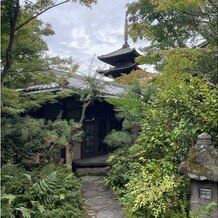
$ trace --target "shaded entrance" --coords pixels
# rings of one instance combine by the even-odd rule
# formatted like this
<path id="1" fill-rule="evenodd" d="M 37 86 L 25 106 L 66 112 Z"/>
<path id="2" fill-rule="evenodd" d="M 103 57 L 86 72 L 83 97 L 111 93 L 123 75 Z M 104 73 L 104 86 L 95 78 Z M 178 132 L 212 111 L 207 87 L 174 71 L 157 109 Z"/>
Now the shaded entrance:
<path id="1" fill-rule="evenodd" d="M 85 137 L 84 135 L 84 140 L 82 144 L 82 158 L 93 157 L 108 154 L 109 150 L 108 146 L 104 143 L 104 139 L 106 135 L 110 132 L 110 119 L 106 117 L 107 118 L 97 118 L 85 119 L 83 126 Z"/>
<path id="2" fill-rule="evenodd" d="M 107 134 L 113 129 L 119 130 L 123 124 L 118 120 L 116 119 L 113 105 L 108 103 L 103 100 L 96 100 L 88 107 L 85 114 L 85 118 L 83 122 L 82 127 L 84 134 L 82 143 L 76 144 L 74 152 L 73 160 L 83 159 L 105 155 L 109 153 L 109 149 L 108 145 L 104 143 L 104 139 Z M 38 118 L 42 117 L 48 120 L 56 120 L 60 112 L 63 111 L 62 118 L 63 119 L 69 120 L 73 119 L 75 122 L 79 122 L 81 116 L 82 110 L 82 103 L 73 96 L 63 99 L 56 103 L 43 105 L 40 109 L 32 113 L 31 115 Z M 66 154 L 64 148 L 61 153 L 60 158 L 66 160 Z"/>

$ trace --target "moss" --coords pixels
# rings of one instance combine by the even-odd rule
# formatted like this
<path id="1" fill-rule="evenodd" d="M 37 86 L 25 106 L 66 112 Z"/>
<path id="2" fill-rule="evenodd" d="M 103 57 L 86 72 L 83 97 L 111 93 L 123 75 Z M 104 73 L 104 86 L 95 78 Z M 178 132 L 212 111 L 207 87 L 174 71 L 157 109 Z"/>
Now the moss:
<path id="1" fill-rule="evenodd" d="M 200 152 L 192 151 L 191 151 L 188 156 L 188 158 L 187 162 L 195 162 L 196 158 L 198 158 L 200 154 Z"/>
<path id="2" fill-rule="evenodd" d="M 187 165 L 188 171 L 193 172 L 195 174 L 203 176 L 204 175 L 209 175 L 213 173 L 211 169 L 202 165 L 187 161 L 186 163 Z"/>
<path id="3" fill-rule="evenodd" d="M 205 176 L 207 177 L 213 175 L 213 171 L 210 166 L 212 161 L 217 159 L 216 155 L 211 151 L 200 151 L 202 152 L 197 151 L 193 151 L 189 153 L 188 161 L 187 159 L 186 163 L 188 171 L 199 176 Z M 208 163 L 207 161 L 208 159 Z"/>

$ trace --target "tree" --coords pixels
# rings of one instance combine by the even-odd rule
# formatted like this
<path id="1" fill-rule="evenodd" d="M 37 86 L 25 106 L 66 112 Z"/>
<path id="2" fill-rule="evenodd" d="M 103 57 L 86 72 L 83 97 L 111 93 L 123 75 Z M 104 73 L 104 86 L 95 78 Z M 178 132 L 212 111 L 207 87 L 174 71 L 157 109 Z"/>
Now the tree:
<path id="1" fill-rule="evenodd" d="M 22 117 L 17 116 L 10 118 L 2 118 L 1 124 L 3 128 L 2 133 L 2 163 L 5 164 L 8 162 L 19 165 L 27 169 L 31 169 L 42 166 L 49 162 L 52 163 L 56 163 L 60 161 L 60 150 L 68 147 L 69 143 L 75 144 L 81 141 L 82 137 L 82 132 L 79 128 L 77 123 L 72 120 L 70 121 L 62 120 L 58 119 L 54 121 L 46 121 L 43 119 L 35 119 L 28 116 Z"/>
<path id="2" fill-rule="evenodd" d="M 118 148 L 109 158 L 109 162 L 111 169 L 108 174 L 107 180 L 107 184 L 113 188 L 118 194 L 122 203 L 128 214 L 132 217 L 170 217 L 188 217 L 188 184 L 186 180 L 178 174 L 178 167 L 186 155 L 189 148 L 194 145 L 198 134 L 205 131 L 210 133 L 213 137 L 215 145 L 218 139 L 216 131 L 217 127 L 216 119 L 217 97 L 217 90 L 210 87 L 206 82 L 199 78 L 186 73 L 175 73 L 162 74 L 155 77 L 149 84 L 147 91 L 147 96 L 141 91 L 141 97 L 134 101 L 133 95 L 127 95 L 120 99 L 109 100 L 117 107 L 118 116 L 123 118 L 123 131 L 127 132 L 128 137 L 123 134 L 112 132 L 107 138 L 108 143 L 117 144 L 122 147 Z M 133 138 L 130 129 L 137 123 L 137 133 Z M 132 140 L 127 139 L 131 136 Z M 119 136 L 119 140 L 115 139 Z"/>
<path id="3" fill-rule="evenodd" d="M 2 110 L 3 114 L 8 114 L 12 115 L 27 111 L 38 107 L 42 104 L 64 95 L 64 94 L 43 93 L 37 98 L 32 95 L 27 96 L 14 91 L 14 89 L 28 87 L 26 86 L 37 84 L 47 84 L 55 81 L 63 86 L 67 84 L 67 79 L 77 70 L 78 65 L 74 63 L 71 57 L 63 59 L 59 57 L 50 57 L 45 53 L 48 49 L 46 44 L 43 40 L 44 36 L 54 35 L 54 32 L 49 24 L 45 23 L 38 19 L 41 14 L 46 12 L 51 9 L 60 5 L 72 1 L 61 1 L 57 2 L 48 0 L 39 0 L 34 3 L 31 1 L 26 1 L 21 6 L 19 0 L 13 0 L 9 1 L 3 0 L 1 1 L 2 35 L 1 33 L 2 64 Z M 78 1 L 76 0 L 71 2 L 77 2 L 89 6 L 96 1 L 93 0 L 84 0 Z M 57 71 L 63 73 L 61 76 L 56 74 Z"/>
<path id="4" fill-rule="evenodd" d="M 149 80 L 154 77 L 154 74 L 147 72 L 143 70 L 136 70 L 134 71 L 133 71 L 129 74 L 126 75 L 126 74 L 119 76 L 121 77 L 116 78 L 116 82 L 126 85 L 134 85 L 134 83 L 138 83 L 142 85 L 142 86 L 146 86 Z"/>
<path id="5" fill-rule="evenodd" d="M 216 0 L 206 0 L 208 1 L 199 0 L 195 1 L 191 0 L 183 0 L 176 2 L 172 0 L 163 1 L 149 0 L 138 0 L 129 5 L 130 33 L 131 37 L 135 40 L 139 38 L 149 40 L 151 45 L 144 49 L 145 54 L 144 57 L 139 57 L 138 59 L 140 63 L 154 63 L 157 70 L 162 71 L 166 63 L 170 64 L 166 61 L 173 56 L 178 58 L 179 59 L 183 54 L 183 58 L 181 61 L 185 69 L 185 61 L 195 53 L 196 60 L 191 59 L 193 65 L 186 67 L 186 71 L 203 76 L 206 79 L 211 81 L 209 82 L 217 83 L 217 79 L 215 75 L 217 71 L 216 57 L 217 55 L 217 26 L 218 6 Z M 208 41 L 209 45 L 200 49 L 198 48 L 194 49 L 193 47 L 199 39 Z M 176 48 L 177 52 L 173 52 Z"/>
<path id="6" fill-rule="evenodd" d="M 51 93 L 42 93 L 25 95 L 21 92 L 14 91 L 15 88 L 22 88 L 36 84 L 56 82 L 64 88 L 68 84 L 67 79 L 77 70 L 78 65 L 73 63 L 72 58 L 64 59 L 57 57 L 48 57 L 45 53 L 48 48 L 42 37 L 52 35 L 54 33 L 49 24 L 44 24 L 40 19 L 39 21 L 38 16 L 53 8 L 71 1 L 60 1 L 56 4 L 55 1 L 45 0 L 39 0 L 34 3 L 30 1 L 26 1 L 24 5 L 20 5 L 19 1 L 6 1 L 2 0 L 2 22 L 4 26 L 2 34 L 2 49 L 4 53 L 2 57 L 4 65 L 2 72 L 2 112 L 5 117 L 12 116 L 23 113 L 26 113 L 31 110 L 39 108 L 42 105 L 49 102 L 55 102 L 70 95 L 75 94 L 75 90 L 67 89 L 63 92 Z M 84 119 L 87 107 L 92 103 L 99 93 L 92 80 L 87 78 L 89 81 L 87 90 L 81 91 L 77 89 L 76 94 L 83 103 L 81 121 L 77 124 L 75 124 L 76 128 L 72 127 L 74 135 L 80 135 L 82 123 Z M 72 163 L 73 147 L 76 142 L 72 139 L 74 136 L 70 134 L 67 141 L 67 162 Z M 96 1 L 94 0 L 75 0 L 75 2 L 89 6 Z M 65 73 L 65 75 L 60 77 L 56 75 L 56 71 Z M 43 127 L 42 123 L 40 125 L 40 120 L 35 122 Z M 12 153 L 13 153 L 16 146 L 12 149 Z M 44 141 L 44 136 L 40 138 Z M 58 119 L 62 116 L 60 110 L 60 116 Z M 18 121 L 16 125 L 20 125 Z M 14 146 L 17 143 L 13 142 Z"/>
<path id="7" fill-rule="evenodd" d="M 210 43 L 216 46 L 217 40 L 217 27 L 216 20 L 218 13 L 218 6 L 216 1 L 212 0 L 205 0 L 207 1 L 199 0 L 194 1 L 192 0 L 183 0 L 176 2 L 173 0 L 162 1 L 150 0 L 138 0 L 133 3 L 129 5 L 130 21 L 132 21 L 131 28 L 131 32 L 133 39 L 142 38 L 147 38 L 151 43 L 150 48 L 155 49 L 155 48 L 164 49 L 178 47 L 186 47 L 188 42 L 189 42 L 197 37 L 202 37 Z"/>
<path id="8" fill-rule="evenodd" d="M 76 135 L 78 131 L 79 132 L 82 131 L 82 127 L 86 112 L 88 107 L 96 100 L 100 99 L 101 94 L 104 87 L 104 82 L 102 81 L 97 80 L 95 76 L 91 77 L 89 76 L 85 76 L 87 77 L 84 77 L 83 81 L 85 84 L 85 88 L 79 89 L 81 88 L 72 88 L 72 91 L 71 96 L 74 95 L 81 103 L 81 115 L 79 120 L 77 124 L 77 129 L 73 130 Z M 73 160 L 73 156 L 75 147 L 75 143 L 70 142 L 66 148 L 66 162 L 71 165 Z"/>
<path id="9" fill-rule="evenodd" d="M 58 2 L 50 0 L 38 0 L 34 3 L 30 1 L 25 1 L 25 5 L 21 5 L 19 0 L 12 0 L 11 1 L 3 0 L 1 2 L 1 6 L 3 29 L 3 38 L 2 42 L 3 48 L 3 68 L 1 74 L 1 80 L 3 85 L 5 78 L 9 73 L 11 69 L 14 64 L 15 57 L 19 60 L 23 59 L 27 61 L 29 57 L 33 58 L 35 54 L 38 59 L 36 59 L 36 63 L 40 62 L 41 65 L 44 65 L 39 61 L 47 61 L 47 65 L 39 69 L 37 65 L 34 69 L 29 69 L 22 66 L 21 69 L 16 69 L 17 74 L 24 69 L 24 74 L 27 69 L 32 73 L 36 71 L 41 71 L 45 70 L 49 67 L 50 70 L 51 61 L 54 61 L 54 59 L 47 60 L 47 58 L 42 59 L 43 51 L 47 50 L 47 47 L 40 37 L 42 35 L 48 35 L 53 34 L 53 32 L 48 24 L 43 27 L 42 22 L 37 19 L 40 15 L 53 8 L 71 1 L 71 0 L 60 1 Z M 96 1 L 94 0 L 72 0 L 72 2 L 83 4 L 89 6 Z M 33 46 L 29 46 L 33 43 L 35 43 L 34 37 L 38 37 L 36 43 L 38 43 L 40 49 L 38 50 Z M 72 60 L 69 58 L 69 64 L 72 64 Z M 27 33 L 30 34 L 33 34 L 28 37 Z M 25 33 L 25 37 L 23 38 L 23 33 Z M 21 42 L 18 40 L 22 40 Z"/>
<path id="10" fill-rule="evenodd" d="M 136 115 L 139 107 L 142 114 L 138 117 L 131 116 L 125 109 L 131 103 L 126 95 L 122 101 L 128 103 L 120 104 L 119 99 L 113 102 L 118 106 L 117 110 L 124 120 L 128 125 L 130 117 L 139 126 L 137 135 L 131 143 L 123 134 L 122 148 L 116 150 L 109 158 L 111 169 L 108 174 L 107 182 L 118 194 L 121 202 L 131 217 L 189 217 L 188 199 L 189 193 L 189 182 L 178 174 L 178 166 L 185 157 L 189 148 L 194 145 L 197 135 L 202 132 L 209 132 L 213 137 L 215 145 L 218 139 L 216 132 L 217 126 L 216 121 L 217 96 L 216 79 L 217 65 L 216 49 L 217 31 L 216 27 L 217 5 L 216 1 L 186 0 L 177 1 L 171 0 L 162 1 L 150 0 L 138 0 L 129 5 L 130 34 L 135 41 L 139 38 L 150 40 L 150 45 L 144 49 L 145 55 L 137 59 L 140 64 L 153 63 L 160 74 L 148 83 L 152 91 L 148 98 L 143 99 L 144 94 L 140 91 L 139 106 L 135 105 L 131 110 Z M 207 40 L 207 46 L 200 48 L 192 45 L 194 39 L 198 40 L 202 38 Z M 113 133 L 107 137 L 109 143 L 115 143 L 113 136 L 117 135 Z"/>
<path id="11" fill-rule="evenodd" d="M 43 24 L 40 20 L 36 19 L 30 23 L 26 24 L 20 31 L 16 33 L 14 40 L 13 51 L 13 65 L 11 65 L 9 72 L 5 78 L 3 85 L 9 88 L 20 88 L 25 87 L 31 84 L 44 83 L 54 82 L 56 78 L 54 69 L 59 70 L 64 70 L 69 73 L 73 73 L 77 69 L 78 65 L 73 62 L 72 58 L 62 59 L 58 57 L 54 57 L 50 58 L 45 53 L 48 49 L 46 43 L 41 38 L 45 36 L 53 35 L 54 33 L 49 24 Z M 6 59 L 5 54 L 6 45 L 8 38 L 7 27 L 3 21 L 2 40 L 2 59 L 4 63 Z M 30 16 L 26 13 L 23 13 L 22 15 L 24 19 Z"/>

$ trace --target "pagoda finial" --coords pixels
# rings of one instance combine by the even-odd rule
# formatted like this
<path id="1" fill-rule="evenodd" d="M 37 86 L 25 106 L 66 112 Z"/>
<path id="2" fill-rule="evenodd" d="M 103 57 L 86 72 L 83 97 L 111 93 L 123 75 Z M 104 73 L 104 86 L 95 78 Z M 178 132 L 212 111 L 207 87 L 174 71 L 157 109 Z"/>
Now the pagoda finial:
<path id="1" fill-rule="evenodd" d="M 129 47 L 128 42 L 128 22 L 127 18 L 128 14 L 128 12 L 127 10 L 125 14 L 125 18 L 124 33 L 124 43 L 123 47 L 126 48 L 124 47 Z"/>

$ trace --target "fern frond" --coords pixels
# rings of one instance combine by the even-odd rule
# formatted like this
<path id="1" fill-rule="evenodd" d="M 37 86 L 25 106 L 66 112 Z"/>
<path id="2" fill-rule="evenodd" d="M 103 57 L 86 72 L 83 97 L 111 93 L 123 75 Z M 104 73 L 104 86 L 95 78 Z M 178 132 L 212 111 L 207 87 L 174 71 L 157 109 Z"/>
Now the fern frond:
<path id="1" fill-rule="evenodd" d="M 49 194 L 42 196 L 40 200 L 41 200 L 41 202 L 45 205 L 49 205 L 53 203 L 56 199 L 54 194 Z"/>
<path id="2" fill-rule="evenodd" d="M 39 181 L 33 185 L 33 189 L 43 195 L 43 194 L 47 194 L 47 192 L 52 191 L 55 187 L 56 182 L 58 181 L 57 176 L 57 171 L 55 171 L 48 175 L 44 178 Z"/>
<path id="3" fill-rule="evenodd" d="M 32 181 L 32 178 L 30 174 L 23 173 L 24 176 L 30 181 Z"/>
<path id="4" fill-rule="evenodd" d="M 6 193 L 2 194 L 1 199 L 2 200 L 6 200 L 7 201 L 9 205 L 15 200 L 16 196 L 17 195 L 9 194 L 4 194 Z"/>
<path id="5" fill-rule="evenodd" d="M 55 189 L 57 182 L 58 184 L 57 171 L 55 171 L 48 175 L 44 178 L 39 181 L 33 185 L 33 188 L 36 193 L 36 197 L 42 205 L 46 205 L 51 204 L 55 201 L 55 198 L 53 192 Z"/>
<path id="6" fill-rule="evenodd" d="M 29 210 L 27 208 L 23 207 L 19 207 L 14 209 L 17 211 L 20 211 L 22 214 L 23 218 L 31 218 L 31 214 Z"/>

